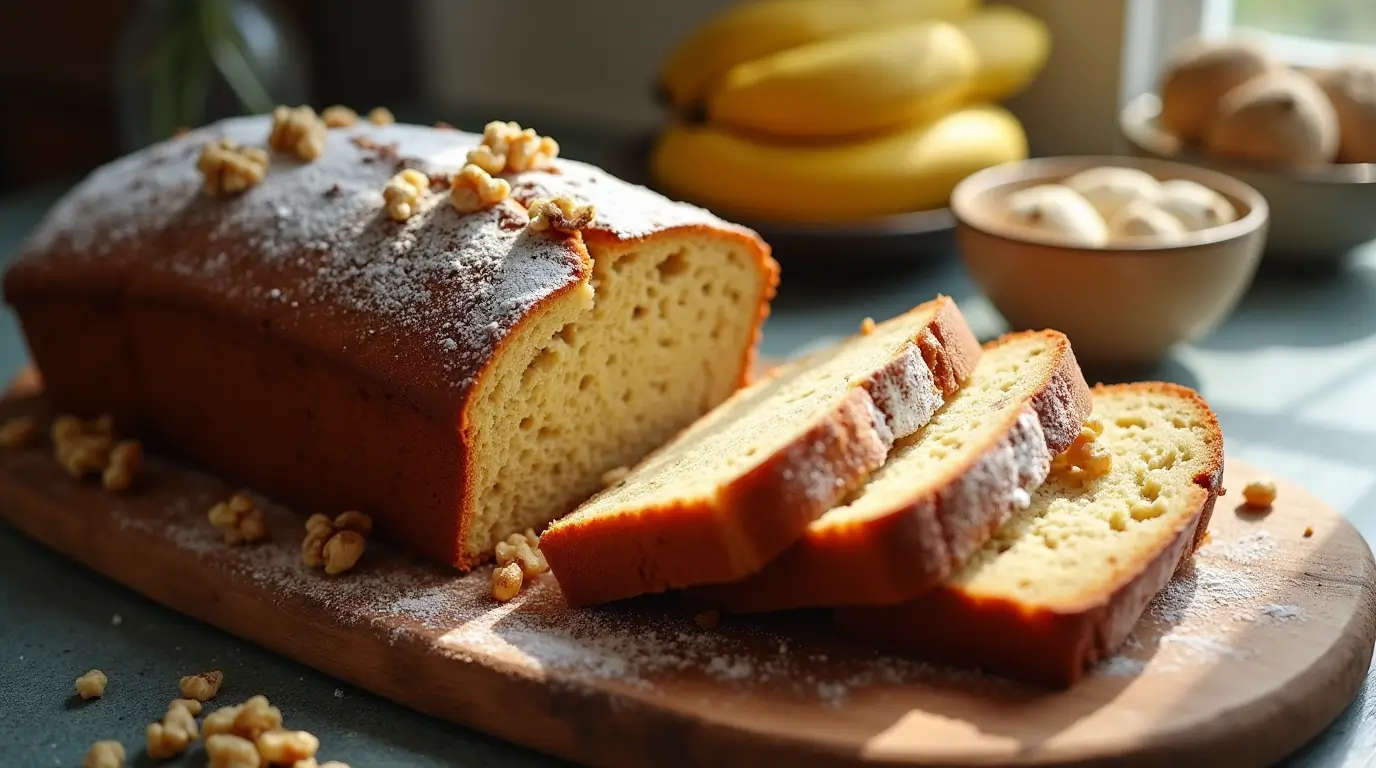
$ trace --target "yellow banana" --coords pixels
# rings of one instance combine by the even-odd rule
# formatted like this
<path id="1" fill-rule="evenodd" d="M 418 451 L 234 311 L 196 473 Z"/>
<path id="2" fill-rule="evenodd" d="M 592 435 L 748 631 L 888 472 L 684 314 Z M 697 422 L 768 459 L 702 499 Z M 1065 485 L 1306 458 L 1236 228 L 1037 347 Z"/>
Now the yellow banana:
<path id="1" fill-rule="evenodd" d="M 962 178 L 982 168 L 1027 157 L 1026 136 L 1016 118 L 1002 108 L 993 105 L 966 108 L 924 124 L 881 137 L 837 145 L 787 145 L 763 143 L 707 126 L 672 125 L 659 137 L 650 163 L 655 180 L 665 191 L 729 215 L 758 220 L 807 222 L 842 221 L 946 206 L 951 191 Z"/>
<path id="2" fill-rule="evenodd" d="M 1050 41 L 1047 26 L 1041 19 L 1010 6 L 993 6 L 954 22 L 973 44 L 979 60 L 979 70 L 968 97 L 969 103 L 999 100 L 1015 94 L 1029 84 L 1044 66 L 1049 54 Z"/>
<path id="3" fill-rule="evenodd" d="M 797 47 L 741 64 L 729 71 L 707 98 L 709 119 L 727 126 L 788 138 L 840 137 L 881 130 L 934 117 L 949 111 L 967 92 L 977 72 L 978 58 L 971 41 L 952 24 L 942 21 L 927 21 L 885 29 L 870 30 Z"/>
<path id="4" fill-rule="evenodd" d="M 715 82 L 735 65 L 789 48 L 856 31 L 927 19 L 959 19 L 971 13 L 980 0 L 771 0 L 767 2 L 744 3 L 730 7 L 699 27 L 671 52 L 660 73 L 660 85 L 673 108 L 684 112 L 696 105 Z"/>

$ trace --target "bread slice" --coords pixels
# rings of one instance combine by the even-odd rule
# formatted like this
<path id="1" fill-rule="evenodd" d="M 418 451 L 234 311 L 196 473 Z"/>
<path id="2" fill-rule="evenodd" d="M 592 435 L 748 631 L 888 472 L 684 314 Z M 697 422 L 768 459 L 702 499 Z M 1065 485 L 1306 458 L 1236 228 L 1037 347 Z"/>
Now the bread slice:
<path id="1" fill-rule="evenodd" d="M 1200 544 L 1217 497 L 1222 494 L 1223 440 L 1215 415 L 1193 390 L 1171 384 L 1144 383 L 1095 387 L 1093 417 L 1105 426 L 1098 440 L 1113 459 L 1104 475 L 1084 481 L 1076 472 L 1053 471 L 1026 509 L 1015 513 L 955 576 L 923 598 L 898 606 L 841 608 L 835 616 L 846 634 L 882 646 L 945 662 L 975 666 L 1024 680 L 1059 687 L 1071 686 L 1089 666 L 1117 651 L 1151 599 Z"/>
<path id="2" fill-rule="evenodd" d="M 1012 333 L 987 344 L 972 377 L 919 432 L 897 442 L 883 467 L 843 505 L 832 508 L 808 526 L 800 540 L 759 572 L 739 582 L 695 589 L 689 600 L 735 613 L 845 604 L 892 604 L 914 599 L 941 582 L 987 540 L 1018 504 L 1027 505 L 1028 494 L 1045 480 L 1052 456 L 1069 447 L 1090 411 L 1090 394 L 1067 338 L 1057 331 Z"/>
<path id="3" fill-rule="evenodd" d="M 955 304 L 949 297 L 939 297 L 875 328 L 773 371 L 733 396 L 636 467 L 623 482 L 599 494 L 545 531 L 540 544 L 570 605 L 599 603 L 673 588 L 735 580 L 757 571 L 796 540 L 808 524 L 860 484 L 869 473 L 881 466 L 894 440 L 918 431 L 968 376 L 982 351 Z"/>

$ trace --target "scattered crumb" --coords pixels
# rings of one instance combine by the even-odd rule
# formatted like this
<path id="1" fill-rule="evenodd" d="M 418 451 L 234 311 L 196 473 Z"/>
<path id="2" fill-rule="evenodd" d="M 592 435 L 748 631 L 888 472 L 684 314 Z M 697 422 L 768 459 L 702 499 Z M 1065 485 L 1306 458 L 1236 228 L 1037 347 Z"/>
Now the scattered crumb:
<path id="1" fill-rule="evenodd" d="M 872 317 L 865 317 L 860 324 L 860 335 L 869 335 L 876 329 L 876 323 Z"/>
<path id="2" fill-rule="evenodd" d="M 121 614 L 113 614 L 111 617 L 110 622 L 112 626 L 120 626 L 123 620 Z"/>
<path id="3" fill-rule="evenodd" d="M 343 689 L 335 689 L 333 694 L 335 698 L 343 698 L 344 694 Z"/>
<path id="4" fill-rule="evenodd" d="M 1249 508 L 1261 510 L 1271 508 L 1276 498 L 1277 492 L 1276 485 L 1273 479 L 1266 477 L 1250 481 L 1243 489 L 1244 505 Z"/>
<path id="5" fill-rule="evenodd" d="M 1302 534 L 1306 538 L 1312 537 L 1314 533 L 1314 530 L 1312 526 L 1307 526 Z"/>
<path id="6" fill-rule="evenodd" d="M 112 740 L 102 740 L 94 743 L 87 752 L 82 763 L 82 768 L 122 768 L 126 754 L 124 748 L 120 742 Z"/>
<path id="7" fill-rule="evenodd" d="M 180 690 L 183 697 L 201 702 L 207 701 L 215 697 L 218 693 L 224 678 L 223 672 L 216 670 L 195 674 L 180 678 Z"/>
<path id="8" fill-rule="evenodd" d="M 85 700 L 101 697 L 107 687 L 108 679 L 105 673 L 98 669 L 93 669 L 78 678 L 75 683 L 78 695 Z"/>

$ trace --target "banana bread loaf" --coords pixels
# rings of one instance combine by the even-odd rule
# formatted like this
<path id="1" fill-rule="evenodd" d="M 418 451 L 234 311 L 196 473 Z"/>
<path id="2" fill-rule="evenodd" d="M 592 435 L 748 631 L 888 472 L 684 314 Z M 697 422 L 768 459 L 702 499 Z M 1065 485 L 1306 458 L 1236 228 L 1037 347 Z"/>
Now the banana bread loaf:
<path id="1" fill-rule="evenodd" d="M 264 179 L 236 195 L 203 195 L 197 159 L 208 141 L 262 147 L 271 130 L 268 117 L 224 120 L 100 167 L 58 203 L 28 241 L 3 283 L 55 408 L 84 415 L 112 412 L 122 427 L 208 470 L 309 510 L 360 508 L 374 514 L 379 533 L 435 560 L 466 568 L 486 558 L 498 540 L 566 513 L 598 488 L 602 472 L 638 460 L 743 384 L 777 278 L 777 266 L 755 234 L 574 161 L 556 160 L 551 168 L 507 174 L 511 197 L 475 213 L 459 213 L 443 189 L 481 137 L 450 129 L 362 123 L 325 132 L 322 154 L 311 162 L 274 152 Z M 558 194 L 595 206 L 595 220 L 580 232 L 531 228 L 526 204 Z M 389 218 L 382 193 L 390 178 L 407 167 L 427 176 L 435 186 L 405 222 Z"/>

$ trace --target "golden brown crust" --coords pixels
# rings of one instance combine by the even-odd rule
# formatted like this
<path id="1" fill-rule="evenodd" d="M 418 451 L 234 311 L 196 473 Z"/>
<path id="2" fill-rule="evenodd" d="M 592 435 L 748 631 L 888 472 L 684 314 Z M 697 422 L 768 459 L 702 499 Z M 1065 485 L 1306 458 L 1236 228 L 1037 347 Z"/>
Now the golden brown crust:
<path id="1" fill-rule="evenodd" d="M 720 489 L 714 498 L 672 503 L 618 514 L 574 515 L 554 523 L 542 537 L 542 548 L 570 605 L 588 605 L 695 585 L 734 581 L 757 571 L 795 541 L 805 528 L 883 463 L 893 439 L 890 422 L 905 420 L 916 402 L 932 396 L 910 384 L 916 377 L 912 368 L 926 364 L 920 354 L 902 354 L 850 390 L 831 411 L 799 432 L 787 445 Z M 979 353 L 978 345 L 969 350 L 955 324 L 964 322 L 949 297 L 940 297 L 911 311 L 927 312 L 951 326 L 946 333 L 959 360 L 951 360 L 943 344 L 929 344 L 929 352 L 955 376 L 965 376 Z M 884 392 L 887 402 L 876 405 L 875 392 Z"/>
<path id="2" fill-rule="evenodd" d="M 989 444 L 963 464 L 913 490 L 913 496 L 895 500 L 889 513 L 829 526 L 825 517 L 811 524 L 800 540 L 759 572 L 736 583 L 711 586 L 692 591 L 687 597 L 693 603 L 738 613 L 784 610 L 798 607 L 855 604 L 886 605 L 912 600 L 938 585 L 990 538 L 1012 509 L 1005 474 L 980 471 L 988 464 L 1013 456 L 1050 455 L 1064 450 L 1073 440 L 1090 411 L 1090 393 L 1065 335 L 1052 331 L 1009 334 L 984 346 L 987 352 L 1006 342 L 1034 336 L 1043 337 L 1052 361 L 1044 381 L 1023 410 L 1009 414 L 1005 428 L 993 431 Z"/>
<path id="3" fill-rule="evenodd" d="M 477 136 L 416 126 L 362 124 L 328 133 L 325 154 L 309 165 L 275 157 L 264 181 L 238 196 L 210 199 L 201 194 L 195 159 L 203 143 L 223 135 L 245 145 L 266 141 L 268 120 L 250 116 L 216 123 L 118 160 L 95 172 L 54 207 L 4 277 L 5 296 L 16 309 L 54 406 L 86 416 L 112 411 L 124 428 L 206 469 L 308 510 L 362 508 L 376 515 L 379 533 L 434 560 L 470 568 L 464 545 L 469 509 L 468 403 L 480 380 L 520 328 L 590 280 L 591 261 L 582 237 L 529 234 L 522 208 L 513 200 L 465 217 L 438 197 L 406 223 L 392 222 L 382 211 L 381 189 L 400 166 L 441 178 L 457 169 Z M 730 239 L 753 260 L 761 274 L 761 301 L 772 295 L 779 269 L 756 234 L 617 180 L 581 163 L 560 160 L 555 171 L 519 174 L 524 189 L 555 175 L 582 183 L 582 199 L 597 205 L 600 223 L 583 233 L 589 243 L 621 243 L 648 238 L 709 236 Z M 743 381 L 753 349 L 740 350 Z"/>
<path id="4" fill-rule="evenodd" d="M 1143 560 L 1124 570 L 1124 578 L 1096 590 L 1079 605 L 1032 606 L 1009 600 L 973 596 L 953 587 L 939 587 L 920 599 L 897 606 L 838 608 L 834 617 L 846 635 L 880 647 L 941 662 L 977 667 L 1021 680 L 1059 688 L 1070 687 L 1091 667 L 1114 653 L 1130 633 L 1149 602 L 1199 546 L 1220 493 L 1223 470 L 1222 435 L 1212 411 L 1195 391 L 1174 384 L 1152 382 L 1094 387 L 1094 393 L 1122 392 L 1163 393 L 1190 401 L 1205 420 L 1210 453 L 1205 470 L 1198 475 L 1191 490 L 1194 511 L 1182 519 Z"/>

